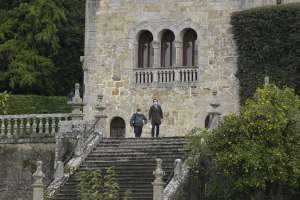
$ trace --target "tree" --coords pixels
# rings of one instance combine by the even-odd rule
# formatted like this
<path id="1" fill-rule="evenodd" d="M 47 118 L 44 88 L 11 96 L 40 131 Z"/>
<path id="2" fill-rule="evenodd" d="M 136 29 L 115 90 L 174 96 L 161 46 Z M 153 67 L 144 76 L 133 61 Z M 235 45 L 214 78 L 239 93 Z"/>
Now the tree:
<path id="1" fill-rule="evenodd" d="M 85 7 L 85 0 L 65 0 L 61 1 L 57 0 L 50 1 L 44 0 L 4 0 L 0 2 L 0 91 L 8 90 L 15 94 L 31 94 L 54 95 L 68 95 L 76 82 L 82 83 L 83 79 L 83 72 L 81 68 L 80 57 L 83 53 L 84 39 Z"/>
<path id="2" fill-rule="evenodd" d="M 84 40 L 85 18 L 85 0 L 66 0 L 60 2 L 64 10 L 66 16 L 66 20 L 63 24 L 59 24 L 58 33 L 57 33 L 59 38 L 61 47 L 58 52 L 54 59 L 56 71 L 53 76 L 53 80 L 55 80 L 55 94 L 60 95 L 66 95 L 73 91 L 75 83 L 83 83 L 83 75 L 82 64 L 80 61 L 80 56 L 84 55 Z"/>
<path id="3" fill-rule="evenodd" d="M 2 87 L 9 88 L 16 92 L 19 91 L 42 93 L 46 91 L 50 94 L 54 93 L 53 82 L 50 75 L 55 71 L 52 59 L 57 53 L 60 46 L 57 34 L 58 30 L 56 26 L 65 20 L 65 15 L 63 10 L 55 1 L 39 0 L 22 2 L 7 12 L 2 11 L 4 18 L 1 22 L 0 27 L 0 82 Z"/>
<path id="4" fill-rule="evenodd" d="M 274 85 L 269 85 L 257 90 L 253 98 L 249 99 L 241 110 L 239 115 L 233 114 L 226 117 L 220 127 L 214 131 L 208 139 L 207 144 L 213 154 L 213 163 L 216 173 L 223 174 L 227 183 L 230 185 L 228 192 L 232 199 L 241 199 L 241 195 L 245 199 L 254 199 L 256 194 L 262 190 L 271 200 L 280 200 L 284 190 L 288 188 L 290 194 L 293 189 L 299 188 L 300 172 L 300 104 L 299 97 L 295 95 L 293 90 L 288 88 L 280 89 Z"/>
<path id="5" fill-rule="evenodd" d="M 253 98 L 247 100 L 246 104 L 241 109 L 240 114 L 233 114 L 226 116 L 218 128 L 211 132 L 201 129 L 194 129 L 189 136 L 188 153 L 188 164 L 190 165 L 192 172 L 198 174 L 201 180 L 200 183 L 207 185 L 207 193 L 208 199 L 219 200 L 232 200 L 239 199 L 250 200 L 262 198 L 276 200 L 280 199 L 289 200 L 299 199 L 300 177 L 300 101 L 298 96 L 296 96 L 293 90 L 288 88 L 280 89 L 274 85 L 268 85 L 257 90 Z"/>

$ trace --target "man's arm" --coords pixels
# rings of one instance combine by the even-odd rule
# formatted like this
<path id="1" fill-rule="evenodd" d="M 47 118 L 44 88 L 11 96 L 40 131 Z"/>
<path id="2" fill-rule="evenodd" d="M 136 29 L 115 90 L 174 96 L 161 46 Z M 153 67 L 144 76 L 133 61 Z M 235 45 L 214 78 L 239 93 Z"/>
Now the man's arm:
<path id="1" fill-rule="evenodd" d="M 161 106 L 159 110 L 160 110 L 160 115 L 163 120 L 163 112 L 161 108 Z"/>
<path id="2" fill-rule="evenodd" d="M 149 118 L 147 119 L 151 120 L 152 114 L 152 107 L 150 107 L 149 112 Z"/>
<path id="3" fill-rule="evenodd" d="M 146 119 L 145 115 L 143 115 L 144 123 L 147 124 L 147 117 Z"/>
<path id="4" fill-rule="evenodd" d="M 135 114 L 133 114 L 130 120 L 130 126 L 133 126 L 134 124 L 135 118 Z"/>

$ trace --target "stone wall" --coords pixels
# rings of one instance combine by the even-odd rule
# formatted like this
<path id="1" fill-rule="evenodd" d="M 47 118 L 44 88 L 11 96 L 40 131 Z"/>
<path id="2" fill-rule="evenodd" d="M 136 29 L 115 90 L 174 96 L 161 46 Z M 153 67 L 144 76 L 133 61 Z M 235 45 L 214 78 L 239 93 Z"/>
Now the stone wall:
<path id="1" fill-rule="evenodd" d="M 133 132 L 128 125 L 131 114 L 139 107 L 143 113 L 147 114 L 153 98 L 157 98 L 161 103 L 165 116 L 161 127 L 163 136 L 173 136 L 184 135 L 195 126 L 203 127 L 208 112 L 213 90 L 217 90 L 220 103 L 219 111 L 224 115 L 239 111 L 238 83 L 234 75 L 236 70 L 236 52 L 229 25 L 231 13 L 248 8 L 264 5 L 275 4 L 277 0 L 143 0 L 88 0 L 87 5 L 86 34 L 84 68 L 85 97 L 83 101 L 87 104 L 84 108 L 85 117 L 89 119 L 94 117 L 97 95 L 102 94 L 107 107 L 106 112 L 108 118 L 106 126 L 106 134 L 109 135 L 110 122 L 115 117 L 122 117 L 126 123 L 126 137 L 133 137 Z M 198 56 L 198 64 L 199 76 L 198 80 L 192 84 L 146 84 L 136 85 L 134 71 L 137 61 L 137 42 L 138 34 L 143 30 L 149 30 L 153 35 L 153 42 L 159 44 L 162 31 L 169 28 L 175 35 L 175 42 L 180 43 L 182 31 L 186 28 L 192 28 L 197 32 Z M 144 130 L 144 136 L 150 136 L 150 126 L 146 126 Z M 154 59 L 154 63 L 160 62 Z"/>
<path id="2" fill-rule="evenodd" d="M 7 141 L 2 141 L 0 145 L 0 164 L 1 168 L 0 173 L 0 199 L 21 200 L 32 200 L 32 188 L 31 186 L 33 182 L 32 174 L 36 169 L 36 160 L 43 160 L 43 170 L 45 174 L 45 184 L 48 185 L 53 177 L 55 143 L 53 143 L 53 140 L 44 139 L 38 139 L 41 140 L 37 143 L 34 142 L 30 143 L 22 143 L 26 141 L 13 141 L 16 143 L 10 143 Z"/>

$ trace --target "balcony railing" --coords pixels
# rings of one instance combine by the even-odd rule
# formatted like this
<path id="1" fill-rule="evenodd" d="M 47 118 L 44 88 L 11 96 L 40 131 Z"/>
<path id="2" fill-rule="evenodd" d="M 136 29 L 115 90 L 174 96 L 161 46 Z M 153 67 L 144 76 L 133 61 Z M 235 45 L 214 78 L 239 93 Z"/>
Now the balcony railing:
<path id="1" fill-rule="evenodd" d="M 0 115 L 0 138 L 13 138 L 36 137 L 54 137 L 55 133 L 58 132 L 58 125 L 60 121 L 70 120 L 70 114 L 31 114 L 27 115 Z"/>
<path id="2" fill-rule="evenodd" d="M 199 77 L 199 75 L 198 68 L 194 67 L 178 67 L 176 68 L 140 68 L 134 69 L 135 84 L 139 85 L 146 84 L 159 83 L 157 84 L 180 83 L 193 83 L 198 81 Z"/>

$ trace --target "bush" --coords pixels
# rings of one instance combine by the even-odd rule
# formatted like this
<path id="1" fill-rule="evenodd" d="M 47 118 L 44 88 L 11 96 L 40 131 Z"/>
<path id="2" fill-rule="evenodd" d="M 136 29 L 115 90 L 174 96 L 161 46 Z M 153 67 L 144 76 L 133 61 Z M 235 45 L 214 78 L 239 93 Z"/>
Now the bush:
<path id="1" fill-rule="evenodd" d="M 296 94 L 300 95 L 300 33 L 300 3 L 292 3 L 294 4 L 289 4 L 257 8 L 235 13 L 232 16 L 231 22 L 235 43 L 236 41 L 238 56 L 238 64 L 237 77 L 240 82 L 240 89 L 241 103 L 244 103 L 247 98 L 253 95 L 257 87 L 262 86 L 265 76 L 269 76 L 276 85 L 286 85 L 295 89 Z"/>
<path id="2" fill-rule="evenodd" d="M 79 173 L 79 180 L 78 189 L 80 193 L 80 200 L 115 200 L 119 199 L 119 186 L 117 182 L 117 176 L 115 170 L 111 167 L 104 170 L 99 170 L 83 171 Z"/>
<path id="3" fill-rule="evenodd" d="M 293 90 L 289 88 L 280 89 L 274 85 L 267 85 L 262 88 L 257 89 L 254 97 L 247 100 L 245 104 L 241 109 L 239 115 L 233 114 L 226 116 L 218 128 L 213 130 L 212 134 L 209 134 L 205 131 L 197 131 L 191 136 L 192 141 L 189 147 L 189 155 L 195 159 L 190 162 L 191 169 L 205 176 L 208 171 L 210 179 L 205 181 L 209 184 L 208 190 L 210 197 L 215 200 L 232 199 L 239 199 L 250 200 L 257 199 L 258 195 L 263 196 L 267 199 L 277 200 L 282 199 L 288 200 L 299 199 L 300 177 L 300 148 L 299 144 L 300 138 L 300 100 Z M 212 162 L 211 166 L 205 163 Z"/>
<path id="4" fill-rule="evenodd" d="M 59 113 L 67 113 L 71 112 L 71 107 L 67 103 L 67 97 L 55 96 L 46 96 L 26 95 L 10 95 L 7 101 L 7 114 L 38 114 Z"/>

